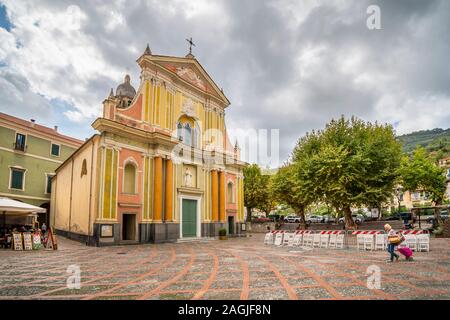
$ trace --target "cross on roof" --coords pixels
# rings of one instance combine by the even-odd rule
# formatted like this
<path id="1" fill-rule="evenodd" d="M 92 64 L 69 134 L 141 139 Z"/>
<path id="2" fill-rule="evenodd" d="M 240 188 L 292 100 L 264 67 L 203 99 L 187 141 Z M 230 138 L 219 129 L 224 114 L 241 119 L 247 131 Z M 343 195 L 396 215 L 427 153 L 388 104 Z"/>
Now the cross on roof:
<path id="1" fill-rule="evenodd" d="M 186 40 L 189 44 L 189 54 L 192 54 L 192 46 L 196 46 L 193 41 L 192 38 L 192 36 L 190 39 L 186 39 Z"/>

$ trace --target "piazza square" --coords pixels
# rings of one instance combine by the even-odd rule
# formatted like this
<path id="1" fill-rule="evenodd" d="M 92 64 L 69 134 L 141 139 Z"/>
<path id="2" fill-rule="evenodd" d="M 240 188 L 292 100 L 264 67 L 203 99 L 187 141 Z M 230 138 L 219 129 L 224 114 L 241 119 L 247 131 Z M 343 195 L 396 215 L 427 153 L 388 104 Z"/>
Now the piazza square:
<path id="1" fill-rule="evenodd" d="M 450 299 L 449 239 L 432 240 L 430 252 L 417 253 L 413 262 L 401 261 L 397 264 L 385 264 L 385 252 L 367 252 L 350 249 L 337 250 L 320 248 L 309 249 L 300 247 L 269 247 L 263 244 L 263 235 L 255 234 L 247 238 L 236 238 L 225 241 L 213 240 L 188 243 L 120 246 L 95 248 L 61 238 L 58 251 L 20 252 L 1 252 L 0 299 L 20 299 L 143 300 L 279 300 L 335 300 L 344 299 L 379 300 Z M 367 267 L 377 265 L 381 270 L 381 289 L 370 290 L 367 286 Z M 67 282 L 72 273 L 66 271 L 70 265 L 80 266 L 81 289 L 67 289 Z"/>

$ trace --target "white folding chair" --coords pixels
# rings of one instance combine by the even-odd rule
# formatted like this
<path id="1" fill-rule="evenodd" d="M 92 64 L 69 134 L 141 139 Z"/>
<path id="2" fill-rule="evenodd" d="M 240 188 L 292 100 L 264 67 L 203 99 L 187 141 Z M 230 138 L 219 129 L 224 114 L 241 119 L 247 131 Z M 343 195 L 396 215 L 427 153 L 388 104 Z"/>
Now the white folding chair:
<path id="1" fill-rule="evenodd" d="M 374 235 L 372 234 L 367 234 L 363 236 L 364 242 L 364 250 L 374 250 Z"/>
<path id="2" fill-rule="evenodd" d="M 312 246 L 313 244 L 313 235 L 311 234 L 304 234 L 303 237 L 303 246 Z"/>
<path id="3" fill-rule="evenodd" d="M 338 248 L 343 249 L 344 247 L 345 235 L 343 234 L 338 234 L 336 238 L 336 248 Z"/>
<path id="4" fill-rule="evenodd" d="M 376 234 L 375 239 L 375 250 L 386 250 L 387 247 L 385 234 Z"/>
<path id="5" fill-rule="evenodd" d="M 357 234 L 356 241 L 357 239 L 357 249 L 360 250 L 362 248 L 364 248 L 364 234 Z"/>
<path id="6" fill-rule="evenodd" d="M 430 249 L 430 238 L 429 234 L 419 234 L 421 235 L 417 235 L 417 247 L 418 251 L 424 251 L 428 252 Z"/>
<path id="7" fill-rule="evenodd" d="M 273 244 L 274 238 L 273 234 L 274 233 L 270 232 L 266 234 L 264 240 L 264 244 L 268 245 L 269 244 Z"/>
<path id="8" fill-rule="evenodd" d="M 293 246 L 300 246 L 302 242 L 302 235 L 303 234 L 299 233 L 295 235 L 293 241 Z"/>
<path id="9" fill-rule="evenodd" d="M 283 235 L 285 234 L 281 233 L 277 233 L 275 237 L 274 245 L 278 246 L 282 246 L 283 244 Z"/>
<path id="10" fill-rule="evenodd" d="M 329 234 L 322 234 L 320 237 L 320 247 L 323 248 L 328 248 Z"/>
<path id="11" fill-rule="evenodd" d="M 336 248 L 337 238 L 337 234 L 331 234 L 329 237 L 329 247 L 332 248 Z"/>
<path id="12" fill-rule="evenodd" d="M 284 235 L 283 242 L 283 246 L 287 246 L 291 240 L 292 238 L 293 240 L 294 234 L 292 233 L 285 233 Z"/>
<path id="13" fill-rule="evenodd" d="M 415 235 L 409 234 L 407 235 L 405 235 L 405 240 L 406 244 L 411 250 L 416 251 L 417 251 L 417 237 Z"/>
<path id="14" fill-rule="evenodd" d="M 313 248 L 316 247 L 320 247 L 321 235 L 322 234 L 314 234 L 313 237 Z"/>
<path id="15" fill-rule="evenodd" d="M 287 238 L 287 242 L 285 237 L 284 244 L 290 247 L 292 247 L 294 243 L 294 239 L 296 234 L 294 233 L 289 233 Z"/>

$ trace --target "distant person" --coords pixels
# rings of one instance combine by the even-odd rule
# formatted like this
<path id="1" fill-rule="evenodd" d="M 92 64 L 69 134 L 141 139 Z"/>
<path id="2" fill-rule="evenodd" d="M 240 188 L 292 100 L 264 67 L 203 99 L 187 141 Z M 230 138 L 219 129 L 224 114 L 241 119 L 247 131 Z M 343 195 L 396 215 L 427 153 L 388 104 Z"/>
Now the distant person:
<path id="1" fill-rule="evenodd" d="M 42 233 L 45 234 L 46 234 L 47 228 L 46 224 L 44 223 L 43 222 L 41 229 Z"/>
<path id="2" fill-rule="evenodd" d="M 390 254 L 390 258 L 387 262 L 393 263 L 394 259 L 395 258 L 397 262 L 400 256 L 395 253 L 395 249 L 397 245 L 401 243 L 401 238 L 394 230 L 389 224 L 385 224 L 384 228 L 388 235 L 388 239 L 389 243 L 388 242 L 387 250 Z"/>

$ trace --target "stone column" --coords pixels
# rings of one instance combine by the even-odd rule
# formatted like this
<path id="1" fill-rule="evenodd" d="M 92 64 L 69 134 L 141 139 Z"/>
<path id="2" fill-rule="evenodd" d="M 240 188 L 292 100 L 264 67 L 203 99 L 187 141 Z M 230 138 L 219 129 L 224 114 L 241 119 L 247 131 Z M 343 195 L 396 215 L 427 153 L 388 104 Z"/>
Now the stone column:
<path id="1" fill-rule="evenodd" d="M 163 174 L 162 157 L 157 155 L 154 159 L 155 168 L 154 181 L 154 216 L 153 218 L 154 222 L 161 222 L 162 220 L 162 192 L 163 178 Z"/>
<path id="2" fill-rule="evenodd" d="M 219 195 L 220 193 L 219 200 L 219 218 L 220 222 L 225 222 L 226 218 L 225 205 L 225 173 L 224 171 L 220 171 L 219 174 Z"/>
<path id="3" fill-rule="evenodd" d="M 212 189 L 212 196 L 211 200 L 212 212 L 212 221 L 214 222 L 218 222 L 219 218 L 218 205 L 219 207 L 218 198 L 218 175 L 217 170 L 213 170 L 211 171 Z"/>
<path id="4" fill-rule="evenodd" d="M 172 207 L 173 185 L 172 181 L 173 179 L 173 166 L 171 158 L 166 160 L 166 161 L 165 194 L 165 211 L 164 220 L 167 222 L 171 222 L 173 219 L 173 205 Z"/>

